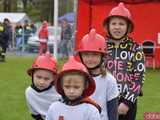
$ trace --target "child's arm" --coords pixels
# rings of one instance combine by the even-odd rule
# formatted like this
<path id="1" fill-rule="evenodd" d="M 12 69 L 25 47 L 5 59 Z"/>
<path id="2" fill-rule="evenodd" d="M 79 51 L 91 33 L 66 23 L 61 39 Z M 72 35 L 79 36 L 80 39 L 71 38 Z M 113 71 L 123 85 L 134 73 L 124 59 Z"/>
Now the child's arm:
<path id="1" fill-rule="evenodd" d="M 32 117 L 36 120 L 44 120 L 39 113 L 38 115 L 31 114 Z"/>
<path id="2" fill-rule="evenodd" d="M 134 52 L 134 56 L 132 62 L 132 66 L 133 70 L 131 71 L 133 76 L 133 77 L 130 82 L 129 85 L 130 87 L 128 91 L 124 97 L 124 100 L 122 102 L 128 106 L 130 108 L 132 108 L 132 106 L 136 101 L 136 100 L 139 95 L 143 85 L 145 78 L 144 79 L 145 73 L 144 57 L 143 49 L 139 46 L 141 45 L 135 44 L 135 46 L 136 46 L 134 51 L 132 52 Z"/>
<path id="3" fill-rule="evenodd" d="M 87 119 L 85 120 L 101 120 L 100 114 L 97 108 L 93 105 L 92 105 L 88 107 L 86 113 L 88 114 L 85 115 Z"/>
<path id="4" fill-rule="evenodd" d="M 31 116 L 36 120 L 44 120 L 41 115 L 37 112 L 33 106 L 30 101 L 32 100 L 30 94 L 30 87 L 28 87 L 25 92 L 26 99 L 26 103 L 30 113 L 31 113 Z"/>
<path id="5" fill-rule="evenodd" d="M 107 102 L 108 116 L 109 120 L 118 120 L 118 98 L 115 98 Z"/>
<path id="6" fill-rule="evenodd" d="M 107 107 L 108 116 L 109 120 L 118 120 L 118 99 L 119 93 L 118 89 L 117 85 L 118 86 L 116 82 L 116 79 L 111 75 L 110 77 L 108 74 L 108 80 L 107 78 L 108 82 L 108 88 L 107 92 L 108 90 L 107 94 L 108 92 L 107 97 L 108 98 L 106 107 Z"/>
<path id="7" fill-rule="evenodd" d="M 31 106 L 31 104 L 30 106 L 28 102 L 27 101 L 27 105 L 29 109 L 29 110 L 31 113 L 32 118 L 34 118 L 36 120 L 44 120 L 40 114 L 37 114 Z"/>

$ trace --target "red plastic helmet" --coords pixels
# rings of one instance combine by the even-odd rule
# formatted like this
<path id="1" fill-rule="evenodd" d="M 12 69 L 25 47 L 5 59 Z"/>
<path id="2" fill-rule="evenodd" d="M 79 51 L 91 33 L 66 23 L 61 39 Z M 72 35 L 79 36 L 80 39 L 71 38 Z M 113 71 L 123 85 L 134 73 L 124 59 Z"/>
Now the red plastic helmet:
<path id="1" fill-rule="evenodd" d="M 80 52 L 97 52 L 101 53 L 106 54 L 106 47 L 105 38 L 99 34 L 97 34 L 95 29 L 91 29 L 88 35 L 87 33 L 82 39 L 80 44 L 80 48 L 78 49 L 77 50 L 78 54 Z"/>
<path id="2" fill-rule="evenodd" d="M 81 63 L 76 60 L 75 59 L 74 57 L 70 57 L 68 61 L 64 64 L 62 69 L 57 78 L 55 82 L 55 87 L 58 93 L 62 95 L 63 95 L 63 89 L 61 83 L 62 75 L 63 77 L 64 73 L 74 72 L 78 72 L 84 75 L 86 79 L 84 79 L 88 81 L 88 85 L 84 92 L 84 97 L 88 97 L 89 96 L 94 92 L 95 88 L 95 82 L 91 76 L 89 74 L 85 66 Z"/>
<path id="3" fill-rule="evenodd" d="M 126 8 L 122 2 L 121 3 L 120 2 L 118 6 L 113 8 L 110 12 L 108 16 L 104 19 L 103 26 L 107 26 L 105 25 L 109 24 L 109 22 L 110 18 L 115 17 L 121 17 L 125 19 L 126 19 L 129 24 L 131 28 L 132 29 L 128 32 L 132 32 L 134 28 L 134 26 L 131 15 L 130 11 Z"/>
<path id="4" fill-rule="evenodd" d="M 46 53 L 39 56 L 35 59 L 32 65 L 32 68 L 28 69 L 27 74 L 28 72 L 28 75 L 32 76 L 35 69 L 41 69 L 48 70 L 52 72 L 54 73 L 52 74 L 57 74 L 57 65 L 56 61 L 51 55 L 49 52 L 46 52 Z"/>

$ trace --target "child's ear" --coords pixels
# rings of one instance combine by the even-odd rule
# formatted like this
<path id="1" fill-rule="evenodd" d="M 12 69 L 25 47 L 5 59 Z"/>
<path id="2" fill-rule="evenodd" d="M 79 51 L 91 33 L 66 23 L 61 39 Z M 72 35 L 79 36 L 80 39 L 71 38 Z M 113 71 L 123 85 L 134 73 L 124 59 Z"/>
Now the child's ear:
<path id="1" fill-rule="evenodd" d="M 54 79 L 51 83 L 51 85 L 56 85 L 54 84 L 55 80 Z"/>
<path id="2" fill-rule="evenodd" d="M 57 78 L 53 77 L 53 79 L 51 83 L 51 85 L 55 85 L 55 79 Z"/>
<path id="3" fill-rule="evenodd" d="M 57 77 L 57 75 L 53 74 L 53 79 L 52 82 L 54 86 L 54 83 Z"/>
<path id="4" fill-rule="evenodd" d="M 132 31 L 132 27 L 130 23 L 128 26 L 128 33 L 131 33 Z"/>
<path id="5" fill-rule="evenodd" d="M 84 90 L 88 88 L 88 83 L 89 85 L 88 81 L 85 81 Z"/>

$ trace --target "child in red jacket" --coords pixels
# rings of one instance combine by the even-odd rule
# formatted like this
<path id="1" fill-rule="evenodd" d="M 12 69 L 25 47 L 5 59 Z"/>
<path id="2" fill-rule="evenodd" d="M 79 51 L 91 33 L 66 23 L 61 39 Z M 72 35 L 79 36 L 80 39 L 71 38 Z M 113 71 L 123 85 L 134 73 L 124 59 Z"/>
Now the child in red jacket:
<path id="1" fill-rule="evenodd" d="M 47 40 L 48 42 L 48 25 L 47 21 L 44 21 L 42 24 L 42 25 L 39 32 L 39 42 L 40 40 L 39 53 L 40 55 L 46 52 L 47 50 L 48 52 Z"/>

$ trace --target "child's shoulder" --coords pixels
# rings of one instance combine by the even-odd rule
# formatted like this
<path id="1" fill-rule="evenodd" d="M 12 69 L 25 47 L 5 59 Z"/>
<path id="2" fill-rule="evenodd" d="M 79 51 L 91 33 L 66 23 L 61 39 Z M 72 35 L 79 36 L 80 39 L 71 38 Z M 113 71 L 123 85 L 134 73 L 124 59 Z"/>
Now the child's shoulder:
<path id="1" fill-rule="evenodd" d="M 115 77 L 109 72 L 108 71 L 105 77 L 105 80 L 106 78 L 108 82 L 111 82 L 116 81 Z"/>
<path id="2" fill-rule="evenodd" d="M 29 99 L 33 97 L 36 91 L 30 86 L 28 86 L 25 91 L 25 95 L 27 99 Z"/>
<path id="3" fill-rule="evenodd" d="M 88 110 L 89 111 L 99 112 L 98 108 L 94 105 L 89 103 L 83 103 L 81 104 L 85 104 L 84 105 Z"/>
<path id="4" fill-rule="evenodd" d="M 25 91 L 25 94 L 29 94 L 29 93 L 33 92 L 33 88 L 30 86 L 28 86 Z"/>
<path id="5" fill-rule="evenodd" d="M 50 107 L 52 107 L 55 106 L 53 107 L 58 106 L 63 104 L 65 104 L 60 101 L 56 101 L 52 103 Z"/>
<path id="6" fill-rule="evenodd" d="M 117 82 L 114 76 L 109 72 L 108 71 L 105 77 L 105 79 L 107 86 L 110 86 L 117 85 Z"/>
<path id="7" fill-rule="evenodd" d="M 84 112 L 82 113 L 88 113 L 84 115 L 88 116 L 94 116 L 98 117 L 100 115 L 101 109 L 98 109 L 95 105 L 88 103 L 82 103 L 82 107 L 81 105 L 82 109 L 80 109 Z"/>
<path id="8" fill-rule="evenodd" d="M 63 104 L 65 104 L 59 101 L 56 101 L 52 103 L 49 108 L 49 112 L 50 111 L 54 112 L 52 111 L 56 112 L 54 111 L 59 111 L 63 108 Z"/>
<path id="9" fill-rule="evenodd" d="M 92 110 L 93 108 L 93 107 L 97 109 L 98 109 L 99 112 L 101 112 L 101 108 L 99 104 L 97 104 L 97 102 L 92 99 L 88 97 L 87 98 L 83 98 L 80 103 L 83 104 L 89 105 L 87 106 L 90 107 Z"/>

